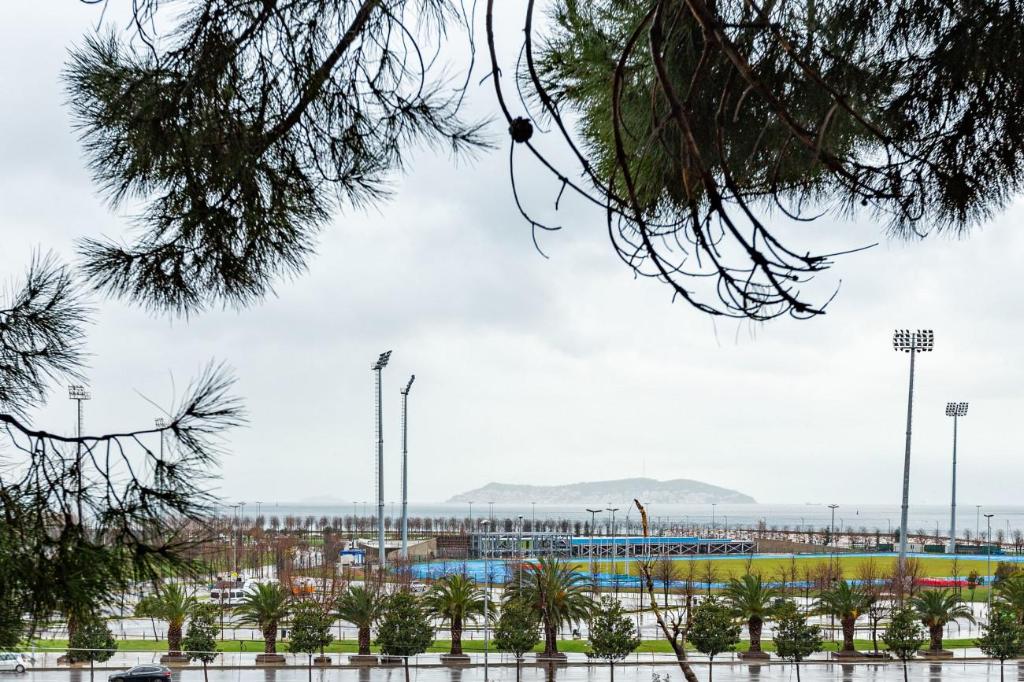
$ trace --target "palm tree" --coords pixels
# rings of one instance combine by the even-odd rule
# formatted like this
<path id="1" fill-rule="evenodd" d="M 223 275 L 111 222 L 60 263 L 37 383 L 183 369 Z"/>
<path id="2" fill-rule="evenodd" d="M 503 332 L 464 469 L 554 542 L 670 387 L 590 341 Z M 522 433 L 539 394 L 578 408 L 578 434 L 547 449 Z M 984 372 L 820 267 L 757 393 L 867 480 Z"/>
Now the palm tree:
<path id="1" fill-rule="evenodd" d="M 1024 623 L 1024 573 L 1017 573 L 999 582 L 994 586 L 995 596 L 998 601 L 1006 605 L 1016 616 L 1018 623 Z"/>
<path id="2" fill-rule="evenodd" d="M 353 624 L 358 628 L 358 654 L 362 656 L 371 655 L 371 628 L 380 615 L 383 601 L 377 592 L 364 586 L 350 586 L 346 592 L 339 597 L 336 603 L 337 614 L 340 619 Z"/>
<path id="3" fill-rule="evenodd" d="M 724 591 L 724 599 L 735 615 L 742 618 L 746 621 L 750 637 L 749 653 L 755 656 L 762 654 L 761 643 L 761 634 L 764 620 L 771 615 L 773 610 L 772 603 L 779 595 L 779 591 L 764 582 L 760 576 L 745 575 L 741 578 L 732 578 Z"/>
<path id="4" fill-rule="evenodd" d="M 910 603 L 912 608 L 920 618 L 922 624 L 928 628 L 930 639 L 929 651 L 934 652 L 940 652 L 943 648 L 943 629 L 947 623 L 962 618 L 974 624 L 975 620 L 972 610 L 955 593 L 950 590 L 941 589 L 924 591 L 913 598 Z"/>
<path id="5" fill-rule="evenodd" d="M 568 566 L 549 558 L 542 558 L 535 564 L 528 565 L 522 573 L 520 580 L 513 581 L 505 591 L 506 600 L 519 599 L 529 606 L 543 626 L 545 645 L 543 656 L 557 656 L 557 639 L 559 625 L 578 623 L 589 618 L 594 603 L 587 592 L 587 579 Z"/>
<path id="6" fill-rule="evenodd" d="M 181 649 L 182 629 L 185 621 L 197 603 L 195 597 L 187 595 L 180 585 L 176 583 L 171 583 L 158 588 L 156 593 L 143 599 L 136 609 L 136 615 L 167 621 L 168 656 L 177 657 L 182 655 Z"/>
<path id="7" fill-rule="evenodd" d="M 264 654 L 277 655 L 276 644 L 279 623 L 286 618 L 290 612 L 289 594 L 283 586 L 278 583 L 258 584 L 255 591 L 245 596 L 242 603 L 236 608 L 235 614 L 240 624 L 259 627 L 265 639 Z"/>
<path id="8" fill-rule="evenodd" d="M 869 609 L 872 603 L 872 596 L 865 591 L 852 586 L 844 580 L 839 580 L 829 589 L 820 594 L 816 607 L 817 612 L 837 617 L 842 627 L 843 639 L 842 653 L 855 653 L 854 641 L 854 629 L 857 618 Z"/>
<path id="9" fill-rule="evenodd" d="M 450 624 L 451 640 L 450 655 L 459 656 L 463 654 L 461 642 L 464 621 L 484 613 L 484 596 L 482 591 L 478 589 L 473 581 L 465 575 L 453 574 L 445 577 L 435 583 L 425 597 L 424 603 L 428 610 Z"/>

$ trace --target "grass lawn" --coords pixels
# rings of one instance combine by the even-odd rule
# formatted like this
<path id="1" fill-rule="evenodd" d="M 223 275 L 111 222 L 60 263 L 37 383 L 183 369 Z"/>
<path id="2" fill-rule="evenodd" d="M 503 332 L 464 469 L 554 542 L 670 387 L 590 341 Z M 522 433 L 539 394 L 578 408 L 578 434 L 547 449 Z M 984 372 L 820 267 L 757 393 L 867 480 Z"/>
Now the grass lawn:
<path id="1" fill-rule="evenodd" d="M 695 581 L 704 582 L 710 577 L 712 582 L 724 581 L 750 573 L 758 574 L 767 579 L 781 579 L 784 574 L 787 580 L 791 580 L 794 566 L 799 581 L 818 567 L 827 565 L 833 558 L 820 556 L 767 556 L 763 557 L 746 555 L 737 557 L 701 558 L 680 558 L 673 561 L 677 568 L 677 579 L 683 579 L 690 574 L 689 566 L 693 564 Z M 972 569 L 985 575 L 986 565 L 986 556 L 974 557 L 962 556 L 955 560 L 945 557 L 915 557 L 924 577 L 950 577 L 954 575 L 965 577 Z M 894 555 L 864 556 L 846 556 L 838 553 L 834 560 L 838 563 L 845 577 L 853 579 L 859 577 L 864 566 L 872 562 L 879 577 L 890 574 L 895 567 L 897 559 Z M 631 560 L 626 564 L 620 559 L 614 566 L 616 574 L 638 575 L 637 563 Z M 610 561 L 595 561 L 599 573 L 611 573 L 612 565 Z M 587 572 L 589 564 L 586 560 L 573 563 L 577 570 Z M 991 565 L 994 571 L 997 562 L 994 558 Z"/>
<path id="2" fill-rule="evenodd" d="M 142 651 L 166 651 L 167 646 L 166 640 L 157 641 L 149 640 L 118 640 L 118 650 L 123 652 Z M 236 652 L 242 651 L 256 653 L 263 651 L 263 640 L 225 640 L 218 642 L 217 651 Z M 673 653 L 667 641 L 661 640 L 646 640 L 638 647 L 637 652 Z M 588 649 L 587 640 L 560 640 L 558 646 L 560 651 L 568 653 L 585 653 Z M 329 653 L 357 653 L 357 640 L 342 640 L 333 642 L 325 650 Z M 35 642 L 36 650 L 51 650 L 64 651 L 67 645 L 67 640 L 44 640 Z M 945 639 L 944 646 L 948 649 L 962 648 L 975 646 L 974 639 Z M 463 651 L 474 653 L 482 653 L 484 649 L 483 640 L 463 640 Z M 427 650 L 432 653 L 442 653 L 450 650 L 450 640 L 436 640 L 433 646 Z M 857 650 L 868 651 L 873 649 L 872 641 L 865 639 L 857 639 L 854 644 Z M 774 645 L 770 639 L 764 639 L 761 647 L 767 651 L 774 651 Z M 839 647 L 836 642 L 825 642 L 825 651 L 834 651 Z M 743 641 L 737 647 L 736 651 L 746 651 L 750 642 Z M 278 642 L 278 650 L 285 653 L 288 649 L 286 643 Z M 539 652 L 544 648 L 539 644 L 534 650 Z M 884 644 L 879 640 L 879 649 L 885 649 Z M 27 650 L 31 649 L 30 644 L 21 648 Z M 496 652 L 492 644 L 491 652 Z M 375 645 L 373 651 L 379 650 Z M 926 643 L 922 648 L 928 648 Z"/>

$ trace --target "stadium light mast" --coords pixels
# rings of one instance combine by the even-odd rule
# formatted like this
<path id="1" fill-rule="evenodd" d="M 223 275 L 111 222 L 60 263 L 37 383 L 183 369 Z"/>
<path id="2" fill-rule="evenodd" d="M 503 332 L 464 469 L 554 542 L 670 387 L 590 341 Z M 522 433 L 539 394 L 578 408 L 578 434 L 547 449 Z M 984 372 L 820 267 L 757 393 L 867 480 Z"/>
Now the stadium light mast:
<path id="1" fill-rule="evenodd" d="M 375 391 L 377 439 L 377 482 L 378 504 L 378 567 L 382 572 L 386 566 L 384 511 L 385 506 L 384 497 L 383 446 L 382 399 L 382 371 L 387 365 L 391 354 L 390 350 L 380 354 L 379 358 L 372 368 L 376 376 Z"/>
<path id="2" fill-rule="evenodd" d="M 917 353 L 930 352 L 934 349 L 934 330 L 915 330 L 899 329 L 894 331 L 893 340 L 894 350 L 908 353 L 910 357 L 909 384 L 905 451 L 902 492 L 900 535 L 898 566 L 901 577 L 904 573 L 906 561 L 908 529 L 909 484 L 911 448 L 912 417 L 915 361 Z"/>
<path id="3" fill-rule="evenodd" d="M 408 518 L 407 514 L 408 498 L 407 445 L 407 405 L 409 392 L 416 376 L 412 374 L 405 388 L 401 390 L 402 400 L 402 505 L 401 528 L 401 541 L 402 545 L 401 554 L 403 559 L 408 559 Z"/>
<path id="4" fill-rule="evenodd" d="M 957 461 L 957 433 L 958 419 L 966 415 L 968 408 L 968 402 L 948 402 L 946 408 L 946 416 L 953 417 L 953 425 L 952 474 L 951 510 L 950 525 L 950 537 L 948 545 L 948 551 L 951 555 L 956 553 L 956 505 Z"/>
<path id="5" fill-rule="evenodd" d="M 600 509 L 595 509 L 587 508 L 586 511 L 590 513 L 592 517 L 591 521 L 590 530 L 589 555 L 589 568 L 591 580 L 592 599 L 596 593 L 596 573 L 594 561 L 594 539 L 596 514 L 604 510 Z"/>
<path id="6" fill-rule="evenodd" d="M 82 438 L 83 432 L 83 401 L 91 400 L 91 394 L 86 386 L 79 385 L 68 385 L 68 398 L 77 402 L 77 422 L 76 465 L 77 501 L 78 519 L 80 523 L 84 522 L 82 515 L 83 474 Z"/>

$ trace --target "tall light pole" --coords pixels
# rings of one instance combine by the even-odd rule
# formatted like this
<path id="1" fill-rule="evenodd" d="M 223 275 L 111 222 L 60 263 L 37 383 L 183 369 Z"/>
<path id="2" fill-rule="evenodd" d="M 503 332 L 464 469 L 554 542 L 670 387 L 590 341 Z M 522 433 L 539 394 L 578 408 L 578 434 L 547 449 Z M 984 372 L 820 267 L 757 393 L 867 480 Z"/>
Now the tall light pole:
<path id="1" fill-rule="evenodd" d="M 611 573 L 613 581 L 613 586 L 616 596 L 618 595 L 618 580 L 615 572 L 616 556 L 617 551 L 615 533 L 615 514 L 619 508 L 613 508 L 609 507 L 605 510 L 611 512 L 612 518 L 609 532 L 611 547 Z"/>
<path id="2" fill-rule="evenodd" d="M 531 532 L 536 532 L 536 502 L 531 502 L 532 511 L 531 516 Z"/>
<path id="3" fill-rule="evenodd" d="M 711 504 L 712 508 L 712 526 L 711 528 L 712 534 L 714 533 L 716 521 L 715 519 L 716 509 L 717 503 L 713 503 Z"/>
<path id="4" fill-rule="evenodd" d="M 976 526 L 975 537 L 976 541 L 980 546 L 980 513 L 981 505 L 976 505 Z"/>
<path id="5" fill-rule="evenodd" d="M 484 681 L 488 682 L 489 668 L 488 664 L 489 648 L 489 618 L 490 578 L 488 568 L 487 546 L 482 545 L 483 549 L 484 569 L 486 585 L 484 592 L 484 607 L 483 611 L 484 631 Z M 484 528 L 484 536 L 488 532 L 491 521 L 486 519 L 480 523 Z"/>
<path id="6" fill-rule="evenodd" d="M 988 599 L 988 607 L 990 614 L 991 612 L 992 580 L 991 579 L 991 552 L 992 548 L 991 541 L 991 519 L 995 514 L 988 513 L 984 514 L 987 524 L 987 561 L 986 578 L 989 584 Z"/>
<path id="7" fill-rule="evenodd" d="M 831 511 L 830 536 L 830 544 L 832 544 L 834 550 L 836 542 L 835 531 L 835 510 L 840 506 L 837 504 L 831 504 L 827 506 Z M 833 550 L 833 554 L 835 553 Z"/>
<path id="8" fill-rule="evenodd" d="M 473 519 L 473 514 L 472 509 L 473 501 L 468 501 L 469 511 L 469 531 L 473 533 L 475 529 Z"/>
<path id="9" fill-rule="evenodd" d="M 592 517 L 590 529 L 589 556 L 589 567 L 591 578 L 591 586 L 592 598 L 596 595 L 596 572 L 594 562 L 594 539 L 596 514 L 603 510 L 587 508 L 586 511 L 591 513 Z"/>
<path id="10" fill-rule="evenodd" d="M 159 457 L 162 461 L 164 457 L 165 435 L 165 432 L 162 430 L 166 428 L 167 424 L 166 420 L 162 418 L 156 418 L 154 422 L 156 428 L 160 429 L 159 438 Z"/>
<path id="11" fill-rule="evenodd" d="M 957 435 L 958 419 L 966 415 L 968 408 L 968 402 L 948 402 L 946 408 L 946 415 L 952 417 L 954 426 L 953 430 L 952 469 L 952 483 L 950 529 L 950 537 L 948 547 L 948 551 L 951 555 L 956 553 L 956 510 L 957 456 Z"/>
<path id="12" fill-rule="evenodd" d="M 83 401 L 91 400 L 91 394 L 85 385 L 69 385 L 68 390 L 69 399 L 76 401 L 77 417 L 76 467 L 77 495 L 77 503 L 78 519 L 80 523 L 84 523 L 82 511 L 83 477 L 83 446 L 81 441 L 83 433 Z"/>
<path id="13" fill-rule="evenodd" d="M 383 449 L 382 398 L 382 371 L 388 363 L 392 351 L 387 351 L 380 354 L 377 361 L 372 367 L 376 378 L 375 389 L 377 440 L 377 475 L 378 513 L 378 566 L 382 573 L 386 566 L 386 559 L 384 513 L 384 482 Z"/>
<path id="14" fill-rule="evenodd" d="M 401 390 L 402 400 L 402 503 L 401 530 L 401 539 L 402 545 L 401 554 L 403 559 L 408 559 L 408 518 L 407 514 L 408 498 L 407 447 L 407 409 L 408 395 L 416 375 L 411 375 L 406 387 Z"/>
<path id="15" fill-rule="evenodd" d="M 908 530 L 909 485 L 911 446 L 912 416 L 915 358 L 918 353 L 932 351 L 934 347 L 934 332 L 930 330 L 920 330 L 912 331 L 904 329 L 894 331 L 893 340 L 894 350 L 909 353 L 910 357 L 909 385 L 907 414 L 906 437 L 902 492 L 900 536 L 898 565 L 901 576 L 904 574 L 906 561 Z"/>

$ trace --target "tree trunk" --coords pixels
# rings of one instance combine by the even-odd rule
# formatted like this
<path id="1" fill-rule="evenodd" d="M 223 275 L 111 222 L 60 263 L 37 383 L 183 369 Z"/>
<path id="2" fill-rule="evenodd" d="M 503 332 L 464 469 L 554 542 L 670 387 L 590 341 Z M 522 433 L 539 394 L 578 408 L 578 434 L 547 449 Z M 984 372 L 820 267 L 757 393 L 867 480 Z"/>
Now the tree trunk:
<path id="1" fill-rule="evenodd" d="M 90 660 L 90 682 L 92 682 L 94 678 L 94 661 L 91 657 Z"/>
<path id="2" fill-rule="evenodd" d="M 872 631 L 871 629 L 873 646 L 875 655 L 877 656 L 879 652 L 878 646 L 877 635 L 877 631 L 878 621 L 872 619 Z"/>
<path id="3" fill-rule="evenodd" d="M 794 665 L 795 669 L 797 682 L 801 682 L 799 660 L 795 661 L 794 660 Z"/>
<path id="4" fill-rule="evenodd" d="M 610 666 L 610 682 L 614 682 L 614 660 L 609 660 Z"/>
<path id="5" fill-rule="evenodd" d="M 203 663 L 203 668 L 204 682 L 209 682 L 208 677 L 208 665 L 206 660 L 204 658 Z"/>
<path id="6" fill-rule="evenodd" d="M 943 626 L 938 624 L 934 625 L 929 625 L 930 645 L 930 650 L 935 651 L 940 651 L 943 647 Z"/>
<path id="7" fill-rule="evenodd" d="M 708 682 L 712 682 L 713 678 L 713 656 L 709 656 Z"/>
<path id="8" fill-rule="evenodd" d="M 277 632 L 278 631 L 277 624 L 274 623 L 267 626 L 263 631 L 265 640 L 264 647 L 264 653 L 269 654 L 277 654 L 276 648 Z"/>
<path id="9" fill-rule="evenodd" d="M 902 664 L 903 670 L 904 682 L 909 682 L 908 677 L 907 664 L 907 660 L 903 658 Z"/>
<path id="10" fill-rule="evenodd" d="M 544 651 L 545 655 L 552 655 L 557 653 L 557 628 L 551 624 L 545 624 L 545 649 Z"/>
<path id="11" fill-rule="evenodd" d="M 405 655 L 404 660 L 405 682 L 410 682 L 409 663 L 409 657 Z"/>
<path id="12" fill-rule="evenodd" d="M 452 639 L 450 651 L 451 655 L 462 655 L 463 653 L 461 642 L 463 628 L 462 625 L 462 617 L 453 617 L 451 620 L 451 635 Z"/>
<path id="13" fill-rule="evenodd" d="M 843 635 L 843 652 L 850 652 L 854 651 L 854 638 L 855 618 L 847 616 L 840 619 Z"/>
<path id="14" fill-rule="evenodd" d="M 371 654 L 370 645 L 370 627 L 358 627 L 358 647 L 359 655 L 363 656 L 367 656 Z"/>
<path id="15" fill-rule="evenodd" d="M 312 682 L 312 653 L 308 653 L 308 676 L 309 682 Z"/>
<path id="16" fill-rule="evenodd" d="M 181 656 L 182 623 L 173 621 L 168 623 L 167 637 L 168 641 L 168 654 L 171 656 Z"/>
<path id="17" fill-rule="evenodd" d="M 516 660 L 516 682 L 521 682 L 521 667 L 522 657 L 517 655 Z"/>
<path id="18" fill-rule="evenodd" d="M 750 636 L 750 644 L 749 651 L 753 653 L 761 653 L 761 635 L 763 623 L 762 619 L 758 617 L 755 617 L 748 620 L 748 628 Z"/>

